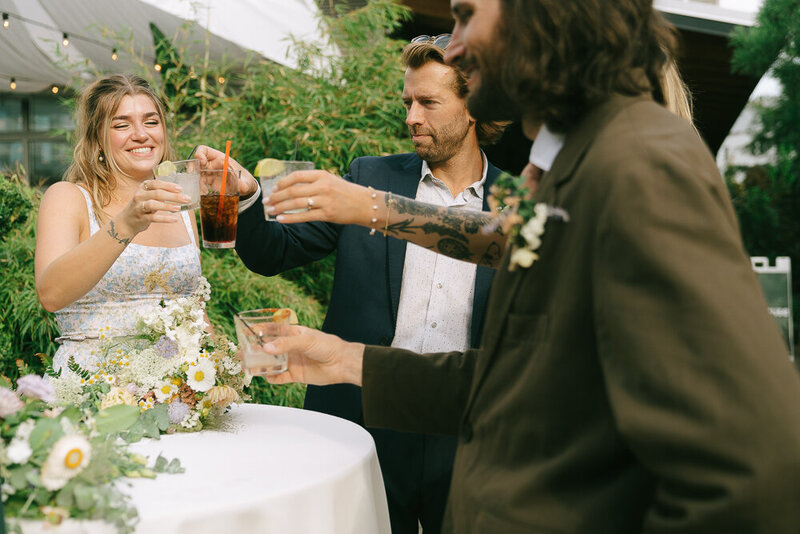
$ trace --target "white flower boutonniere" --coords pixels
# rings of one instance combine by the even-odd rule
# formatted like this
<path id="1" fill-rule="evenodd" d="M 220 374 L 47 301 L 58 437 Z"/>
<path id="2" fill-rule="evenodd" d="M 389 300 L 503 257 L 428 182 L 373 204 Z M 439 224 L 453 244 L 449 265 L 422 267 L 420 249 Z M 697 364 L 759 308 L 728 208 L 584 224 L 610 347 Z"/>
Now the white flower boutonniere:
<path id="1" fill-rule="evenodd" d="M 501 227 L 503 231 L 508 237 L 508 242 L 511 247 L 509 270 L 514 271 L 517 267 L 528 268 L 540 257 L 536 251 L 541 245 L 546 223 L 551 218 L 567 222 L 569 218 L 567 212 L 560 208 L 551 207 L 544 203 L 533 201 L 529 190 L 524 184 L 523 179 L 504 174 L 496 182 L 491 188 L 492 195 L 489 200 L 490 207 L 496 212 L 500 212 L 496 225 Z"/>

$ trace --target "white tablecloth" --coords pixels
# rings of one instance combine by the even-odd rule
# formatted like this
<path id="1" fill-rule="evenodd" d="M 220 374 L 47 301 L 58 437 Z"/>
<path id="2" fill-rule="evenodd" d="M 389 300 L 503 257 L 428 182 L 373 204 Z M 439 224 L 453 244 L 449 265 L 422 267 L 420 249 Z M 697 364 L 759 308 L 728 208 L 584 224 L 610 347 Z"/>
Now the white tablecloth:
<path id="1" fill-rule="evenodd" d="M 164 436 L 159 440 L 146 440 L 132 445 L 133 450 L 154 458 L 160 453 L 169 458 L 178 457 L 186 471 L 180 475 L 161 474 L 155 479 L 136 479 L 128 491 L 141 516 L 136 534 L 223 534 L 227 533 L 292 534 L 388 534 L 390 530 L 386 498 L 373 440 L 361 427 L 344 420 L 309 411 L 262 405 L 239 405 L 230 412 L 226 430 Z M 85 523 L 81 526 L 71 522 L 62 532 L 100 532 Z"/>

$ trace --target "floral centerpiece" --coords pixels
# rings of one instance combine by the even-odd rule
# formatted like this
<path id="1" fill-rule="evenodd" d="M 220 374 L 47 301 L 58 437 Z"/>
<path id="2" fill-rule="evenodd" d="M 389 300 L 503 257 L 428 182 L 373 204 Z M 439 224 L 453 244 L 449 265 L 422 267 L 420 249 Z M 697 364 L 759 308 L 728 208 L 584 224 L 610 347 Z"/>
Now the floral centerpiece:
<path id="1" fill-rule="evenodd" d="M 119 406 L 98 412 L 91 403 L 63 408 L 54 408 L 49 405 L 55 401 L 55 390 L 49 382 L 37 375 L 26 375 L 18 379 L 16 392 L 6 383 L 0 383 L 0 433 L 2 448 L 0 455 L 0 476 L 3 480 L 2 493 L 6 516 L 14 519 L 9 525 L 19 531 L 18 519 L 44 520 L 57 524 L 66 518 L 83 519 L 101 519 L 115 525 L 120 532 L 131 532 L 137 520 L 137 512 L 115 482 L 123 477 L 155 477 L 157 472 L 178 472 L 182 470 L 177 459 L 170 462 L 161 456 L 150 466 L 145 457 L 128 452 L 125 443 L 117 439 L 118 433 L 133 424 L 138 418 L 138 410 L 127 406 Z"/>
<path id="2" fill-rule="evenodd" d="M 100 332 L 102 351 L 96 369 L 85 369 L 72 362 L 59 373 L 53 373 L 57 405 L 80 403 L 87 398 L 87 386 L 106 384 L 99 398 L 101 408 L 117 405 L 138 406 L 142 412 L 149 412 L 132 431 L 131 439 L 163 432 L 196 431 L 215 423 L 231 404 L 248 400 L 245 390 L 251 378 L 243 373 L 236 346 L 224 336 L 215 337 L 207 331 L 205 319 L 205 302 L 210 298 L 210 285 L 202 276 L 194 295 L 163 301 L 149 309 L 142 310 L 138 315 L 135 335 L 106 338 L 107 327 Z"/>

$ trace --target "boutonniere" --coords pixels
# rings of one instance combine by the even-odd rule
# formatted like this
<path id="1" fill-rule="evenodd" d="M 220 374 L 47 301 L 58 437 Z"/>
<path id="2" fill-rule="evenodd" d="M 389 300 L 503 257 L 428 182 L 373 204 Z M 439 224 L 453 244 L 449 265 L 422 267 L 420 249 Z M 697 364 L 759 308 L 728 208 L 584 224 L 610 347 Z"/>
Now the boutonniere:
<path id="1" fill-rule="evenodd" d="M 549 206 L 545 203 L 534 201 L 530 190 L 522 177 L 514 177 L 504 172 L 491 187 L 488 201 L 491 211 L 499 215 L 489 230 L 493 231 L 499 227 L 508 238 L 508 243 L 511 247 L 511 254 L 509 264 L 509 271 L 514 271 L 518 267 L 529 268 L 539 257 L 536 251 L 540 246 L 546 223 L 551 219 L 569 222 L 569 214 L 561 208 Z"/>

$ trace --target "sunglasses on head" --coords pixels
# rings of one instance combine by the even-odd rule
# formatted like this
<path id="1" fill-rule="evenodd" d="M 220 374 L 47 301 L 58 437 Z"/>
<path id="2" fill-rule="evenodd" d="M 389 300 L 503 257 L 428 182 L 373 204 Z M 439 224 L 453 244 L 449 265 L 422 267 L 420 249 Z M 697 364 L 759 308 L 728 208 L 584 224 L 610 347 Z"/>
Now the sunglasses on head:
<path id="1" fill-rule="evenodd" d="M 422 35 L 413 38 L 410 42 L 413 43 L 430 43 L 439 48 L 445 51 L 451 40 L 453 34 L 441 34 L 436 36 Z"/>

